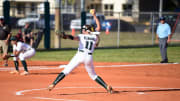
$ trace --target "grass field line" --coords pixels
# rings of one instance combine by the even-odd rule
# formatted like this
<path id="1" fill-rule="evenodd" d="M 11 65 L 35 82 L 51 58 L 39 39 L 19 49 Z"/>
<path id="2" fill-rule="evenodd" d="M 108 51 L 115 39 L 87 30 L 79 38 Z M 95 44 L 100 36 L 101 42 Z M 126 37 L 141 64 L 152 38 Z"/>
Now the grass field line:
<path id="1" fill-rule="evenodd" d="M 108 68 L 117 67 L 115 68 L 122 67 L 138 67 L 147 66 L 151 66 L 166 65 L 171 65 L 169 64 L 173 65 L 171 64 L 175 65 L 180 63 L 168 63 L 164 64 L 156 63 L 154 64 L 136 64 L 122 65 L 107 65 L 99 66 L 95 66 L 95 68 Z M 57 69 L 64 68 L 68 65 L 60 65 L 59 67 L 55 67 L 41 66 L 29 66 L 28 69 L 31 70 L 48 70 Z M 14 67 L 2 67 L 1 69 L 0 67 L 0 71 L 9 71 L 14 70 Z M 21 67 L 18 69 L 22 70 L 25 68 Z"/>

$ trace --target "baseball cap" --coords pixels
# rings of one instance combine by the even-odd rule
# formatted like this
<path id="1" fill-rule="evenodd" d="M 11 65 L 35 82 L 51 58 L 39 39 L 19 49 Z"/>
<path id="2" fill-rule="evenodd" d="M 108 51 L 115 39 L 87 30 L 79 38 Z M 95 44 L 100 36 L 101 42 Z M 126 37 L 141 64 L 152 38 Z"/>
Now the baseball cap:
<path id="1" fill-rule="evenodd" d="M 4 17 L 2 16 L 0 16 L 0 20 L 4 20 Z"/>
<path id="2" fill-rule="evenodd" d="M 14 36 L 13 35 L 10 39 L 10 40 L 15 41 L 18 39 Z"/>
<path id="3" fill-rule="evenodd" d="M 165 20 L 165 17 L 160 17 L 159 20 Z"/>

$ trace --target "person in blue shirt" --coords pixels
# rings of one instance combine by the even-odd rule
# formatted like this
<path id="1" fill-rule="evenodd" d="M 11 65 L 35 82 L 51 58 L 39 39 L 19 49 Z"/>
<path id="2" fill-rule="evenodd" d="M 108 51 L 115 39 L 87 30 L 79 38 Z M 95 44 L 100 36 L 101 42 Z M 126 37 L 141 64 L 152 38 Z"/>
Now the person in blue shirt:
<path id="1" fill-rule="evenodd" d="M 160 22 L 157 28 L 156 35 L 157 33 L 156 38 L 156 43 L 160 42 L 159 43 L 159 46 L 162 59 L 163 60 L 159 63 L 168 63 L 167 52 L 167 48 L 169 41 L 170 43 L 171 37 L 171 27 L 165 22 L 165 18 L 164 17 L 160 17 Z"/>

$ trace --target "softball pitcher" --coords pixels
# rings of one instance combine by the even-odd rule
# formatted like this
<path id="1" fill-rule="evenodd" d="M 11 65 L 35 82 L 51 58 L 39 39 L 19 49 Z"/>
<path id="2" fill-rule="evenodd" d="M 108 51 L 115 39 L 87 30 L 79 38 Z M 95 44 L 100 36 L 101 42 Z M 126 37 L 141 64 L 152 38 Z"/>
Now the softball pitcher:
<path id="1" fill-rule="evenodd" d="M 94 69 L 93 60 L 93 56 L 94 48 L 98 45 L 99 41 L 99 37 L 92 31 L 94 31 L 92 27 L 93 26 L 88 25 L 84 25 L 82 29 L 82 33 L 84 34 L 80 34 L 77 36 L 67 35 L 64 33 L 62 33 L 62 37 L 65 39 L 69 39 L 79 41 L 79 47 L 77 52 L 70 62 L 69 63 L 64 69 L 57 77 L 54 82 L 50 85 L 49 84 L 48 90 L 51 91 L 60 81 L 74 69 L 80 64 L 83 63 L 85 66 L 86 71 L 87 71 L 90 78 L 94 80 L 103 87 L 110 93 L 114 92 L 113 91 L 111 86 L 106 84 L 101 78 L 101 77 L 97 75 Z"/>
<path id="2" fill-rule="evenodd" d="M 21 75 L 28 75 L 29 73 L 27 67 L 27 65 L 25 60 L 29 58 L 30 58 L 35 55 L 35 49 L 33 48 L 29 45 L 19 41 L 17 39 L 15 36 L 13 36 L 10 38 L 11 42 L 11 43 L 13 47 L 13 54 L 9 55 L 8 54 L 5 58 L 13 57 L 15 68 L 16 70 L 9 73 L 14 74 L 19 74 L 19 64 L 18 60 L 20 59 L 21 62 L 24 68 L 24 72 L 21 73 Z"/>

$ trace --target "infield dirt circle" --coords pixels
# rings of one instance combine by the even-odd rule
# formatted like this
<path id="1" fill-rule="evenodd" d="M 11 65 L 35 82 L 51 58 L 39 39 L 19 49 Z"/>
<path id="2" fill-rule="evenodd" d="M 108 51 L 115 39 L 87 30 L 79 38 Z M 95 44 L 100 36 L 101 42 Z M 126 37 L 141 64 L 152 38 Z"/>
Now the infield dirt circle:
<path id="1" fill-rule="evenodd" d="M 94 62 L 96 73 L 104 79 L 108 84 L 112 85 L 114 91 L 113 95 L 108 93 L 99 85 L 95 81 L 91 80 L 82 64 L 72 72 L 63 80 L 50 92 L 47 89 L 48 85 L 52 83 L 57 76 L 63 69 L 58 67 L 61 65 L 66 65 L 68 62 L 31 61 L 27 61 L 29 71 L 31 75 L 25 76 L 21 76 L 17 74 L 15 75 L 8 73 L 15 68 L 11 60 L 8 67 L 0 66 L 0 81 L 1 79 L 0 88 L 0 101 L 180 101 L 180 64 L 176 63 L 177 64 L 169 63 L 171 64 L 147 63 L 115 63 L 100 63 Z M 21 72 L 23 71 L 22 65 L 20 66 Z"/>

